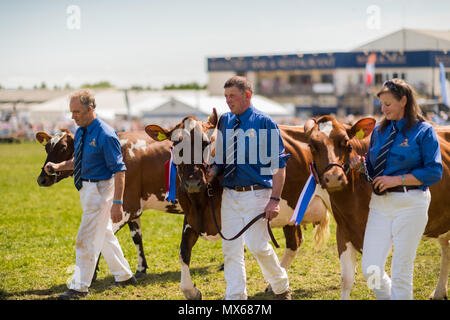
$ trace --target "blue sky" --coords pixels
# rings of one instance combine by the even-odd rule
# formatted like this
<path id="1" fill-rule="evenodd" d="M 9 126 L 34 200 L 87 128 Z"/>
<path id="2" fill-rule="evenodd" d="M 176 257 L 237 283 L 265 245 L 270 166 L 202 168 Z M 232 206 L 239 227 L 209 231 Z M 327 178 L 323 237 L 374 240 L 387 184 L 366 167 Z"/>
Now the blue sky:
<path id="1" fill-rule="evenodd" d="M 14 1 L 0 0 L 0 85 L 9 88 L 20 86 L 27 88 L 45 81 L 49 86 L 70 84 L 74 86 L 106 80 L 118 86 L 137 85 L 159 87 L 165 84 L 195 81 L 202 83 L 207 83 L 206 58 L 213 56 L 253 55 L 306 52 L 345 51 L 404 27 L 426 29 L 450 29 L 450 0 L 411 1 L 363 0 L 356 1 L 246 0 L 209 1 L 203 0 L 126 0 L 20 0 Z M 366 24 L 370 16 L 367 10 L 372 4 L 380 9 L 380 29 L 370 28 Z M 80 29 L 69 29 L 66 24 L 73 15 L 66 11 L 73 4 L 80 9 Z"/>

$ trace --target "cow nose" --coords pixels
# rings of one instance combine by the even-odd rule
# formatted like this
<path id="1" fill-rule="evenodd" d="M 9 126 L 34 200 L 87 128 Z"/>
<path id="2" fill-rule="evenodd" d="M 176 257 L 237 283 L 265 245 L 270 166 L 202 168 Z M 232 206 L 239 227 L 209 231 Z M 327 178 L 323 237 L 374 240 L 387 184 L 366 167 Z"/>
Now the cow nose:
<path id="1" fill-rule="evenodd" d="M 42 187 L 42 186 L 46 187 L 51 185 L 51 181 L 50 181 L 49 177 L 43 176 L 39 176 L 37 179 L 37 181 L 38 185 Z"/>
<path id="2" fill-rule="evenodd" d="M 344 187 L 345 183 L 345 181 L 344 174 L 340 172 L 336 173 L 332 173 L 324 175 L 324 177 L 325 187 L 330 191 L 336 191 L 340 190 Z"/>
<path id="3" fill-rule="evenodd" d="M 185 182 L 185 188 L 188 193 L 199 193 L 201 188 L 201 183 L 200 179 L 190 179 Z"/>
<path id="4" fill-rule="evenodd" d="M 37 179 L 37 182 L 39 186 L 43 186 L 45 183 L 45 179 L 46 181 L 45 177 L 41 176 L 40 175 Z"/>

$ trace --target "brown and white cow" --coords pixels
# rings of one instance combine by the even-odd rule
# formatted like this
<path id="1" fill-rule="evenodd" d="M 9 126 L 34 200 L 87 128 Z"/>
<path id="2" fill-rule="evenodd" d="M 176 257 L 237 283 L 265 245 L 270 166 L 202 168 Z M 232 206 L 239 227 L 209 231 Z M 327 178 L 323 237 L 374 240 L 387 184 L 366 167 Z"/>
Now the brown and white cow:
<path id="1" fill-rule="evenodd" d="M 201 291 L 193 284 L 190 274 L 189 267 L 192 249 L 199 236 L 207 240 L 216 240 L 220 238 L 212 216 L 206 185 L 206 166 L 203 162 L 204 158 L 200 157 L 200 161 L 195 164 L 195 156 L 193 152 L 188 159 L 190 163 L 181 162 L 177 166 L 179 182 L 177 190 L 177 197 L 185 214 L 180 249 L 181 281 L 180 288 L 187 299 L 202 299 Z M 286 152 L 292 154 L 287 163 L 286 179 L 282 195 L 281 211 L 277 218 L 271 221 L 271 227 L 282 227 L 286 240 L 286 249 L 281 264 L 284 268 L 288 268 L 295 256 L 302 241 L 301 227 L 288 223 L 304 184 L 309 176 L 308 164 L 312 159 L 307 144 L 297 141 L 304 138 L 303 128 L 282 126 L 280 129 Z M 174 149 L 183 139 L 190 138 L 191 150 L 195 150 L 195 141 L 202 141 L 201 151 L 205 154 L 205 149 L 210 148 L 214 143 L 213 134 L 218 122 L 218 118 L 215 108 L 207 122 L 199 121 L 195 116 L 189 116 L 170 130 L 163 128 L 158 125 L 150 125 L 146 127 L 146 132 L 156 141 L 174 140 Z M 322 196 L 318 194 L 314 197 L 304 217 L 302 224 L 312 223 L 317 226 L 315 230 L 314 241 L 316 245 L 327 240 L 329 233 L 329 218 L 326 210 L 330 207 L 327 193 L 323 192 Z M 215 215 L 220 228 L 220 216 L 222 188 L 218 179 L 214 179 L 212 183 L 214 198 Z"/>
<path id="2" fill-rule="evenodd" d="M 123 157 L 127 169 L 125 177 L 124 202 L 123 207 L 124 215 L 121 221 L 113 224 L 114 233 L 119 231 L 124 225 L 128 224 L 137 252 L 137 262 L 136 277 L 144 276 L 148 267 L 144 252 L 140 219 L 142 212 L 147 209 L 154 209 L 174 213 L 180 213 L 180 208 L 178 204 L 169 204 L 164 200 L 165 192 L 165 179 L 164 164 L 170 157 L 170 142 L 156 143 L 143 131 L 118 133 Z M 62 129 L 55 137 L 43 132 L 37 132 L 36 139 L 45 146 L 47 156 L 44 165 L 48 162 L 58 163 L 72 158 L 74 150 L 74 135 L 66 129 Z M 39 186 L 48 187 L 72 175 L 74 170 L 65 171 L 52 175 L 47 175 L 43 169 L 37 179 Z"/>
<path id="3" fill-rule="evenodd" d="M 348 299 L 353 285 L 356 263 L 356 252 L 362 252 L 364 233 L 369 211 L 369 203 L 372 192 L 372 187 L 358 172 L 346 169 L 350 155 L 356 153 L 362 156 L 368 151 L 370 136 L 375 124 L 375 120 L 371 118 L 364 118 L 352 126 L 341 124 L 333 116 L 322 116 L 316 120 L 312 118 L 305 123 L 305 132 L 309 137 L 309 143 L 317 169 L 321 184 L 329 193 L 333 215 L 337 224 L 336 235 L 339 255 L 341 262 L 342 292 L 341 298 Z M 448 128 L 436 128 L 439 140 L 444 170 L 442 180 L 430 187 L 431 195 L 431 202 L 428 213 L 429 217 L 424 236 L 438 239 L 441 247 L 441 266 L 439 279 L 431 298 L 440 299 L 447 297 L 447 286 L 450 263 L 450 198 L 447 193 L 450 188 L 450 145 L 446 140 L 448 133 Z M 358 138 L 354 137 L 362 128 L 364 133 Z"/>

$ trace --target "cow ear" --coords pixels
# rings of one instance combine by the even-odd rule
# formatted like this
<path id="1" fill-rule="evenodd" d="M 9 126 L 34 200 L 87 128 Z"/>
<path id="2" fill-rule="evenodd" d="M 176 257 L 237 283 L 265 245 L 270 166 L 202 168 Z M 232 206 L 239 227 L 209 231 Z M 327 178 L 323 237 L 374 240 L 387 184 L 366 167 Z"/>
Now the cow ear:
<path id="1" fill-rule="evenodd" d="M 218 122 L 218 117 L 217 113 L 216 108 L 213 108 L 213 110 L 211 114 L 208 118 L 208 122 L 214 126 L 215 127 L 217 126 Z"/>
<path id="2" fill-rule="evenodd" d="M 346 128 L 349 138 L 357 137 L 358 139 L 362 139 L 370 135 L 374 128 L 377 121 L 373 118 L 368 117 L 360 120 L 351 127 Z"/>
<path id="3" fill-rule="evenodd" d="M 51 136 L 45 132 L 41 131 L 40 131 L 36 133 L 36 140 L 41 144 L 44 146 L 48 143 L 47 142 L 51 140 L 52 138 L 52 136 Z"/>
<path id="4" fill-rule="evenodd" d="M 316 124 L 316 120 L 313 118 L 311 118 L 307 120 L 304 125 L 304 130 L 305 134 L 310 135 L 312 131 Z"/>
<path id="5" fill-rule="evenodd" d="M 158 125 L 149 125 L 145 127 L 145 129 L 146 133 L 153 139 L 156 141 L 163 141 L 169 139 L 170 139 L 171 133 L 169 130 L 163 128 Z"/>

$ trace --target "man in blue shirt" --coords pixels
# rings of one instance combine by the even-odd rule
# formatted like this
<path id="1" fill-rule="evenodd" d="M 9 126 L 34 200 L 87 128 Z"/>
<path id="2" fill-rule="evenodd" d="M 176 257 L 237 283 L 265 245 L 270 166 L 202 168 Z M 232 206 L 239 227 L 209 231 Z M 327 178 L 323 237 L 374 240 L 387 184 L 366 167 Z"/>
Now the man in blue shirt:
<path id="1" fill-rule="evenodd" d="M 216 150 L 215 163 L 208 172 L 208 181 L 212 180 L 216 174 L 223 174 L 224 178 L 222 182 L 224 189 L 222 197 L 221 212 L 222 232 L 225 237 L 233 236 L 237 233 L 251 220 L 262 212 L 266 213 L 265 218 L 270 220 L 276 217 L 280 209 L 279 204 L 285 178 L 285 166 L 289 155 L 284 154 L 284 146 L 276 123 L 269 117 L 256 109 L 251 103 L 251 97 L 253 92 L 252 85 L 246 78 L 234 76 L 225 83 L 225 98 L 231 112 L 222 115 L 217 126 L 219 131 Z M 269 237 L 264 220 L 259 220 L 238 239 L 231 241 L 223 241 L 222 245 L 224 257 L 224 274 L 227 284 L 225 299 L 233 300 L 247 299 L 246 280 L 244 256 L 244 242 L 255 257 L 261 268 L 264 277 L 272 287 L 277 299 L 290 299 L 289 281 L 285 269 L 281 267 L 277 256 L 269 242 Z"/>
<path id="2" fill-rule="evenodd" d="M 47 173 L 54 171 L 74 170 L 74 179 L 75 187 L 79 190 L 83 214 L 76 241 L 76 262 L 73 277 L 68 291 L 58 297 L 61 299 L 76 299 L 86 296 L 93 276 L 100 251 L 107 262 L 111 272 L 115 277 L 116 285 L 122 285 L 137 284 L 112 228 L 112 222 L 116 223 L 121 221 L 123 216 L 123 209 L 122 209 L 126 167 L 123 161 L 119 140 L 113 128 L 95 116 L 95 98 L 87 91 L 80 91 L 73 94 L 70 99 L 70 110 L 73 118 L 79 127 L 76 132 L 74 140 L 75 149 L 73 159 L 56 164 L 49 161 L 44 168 Z"/>

